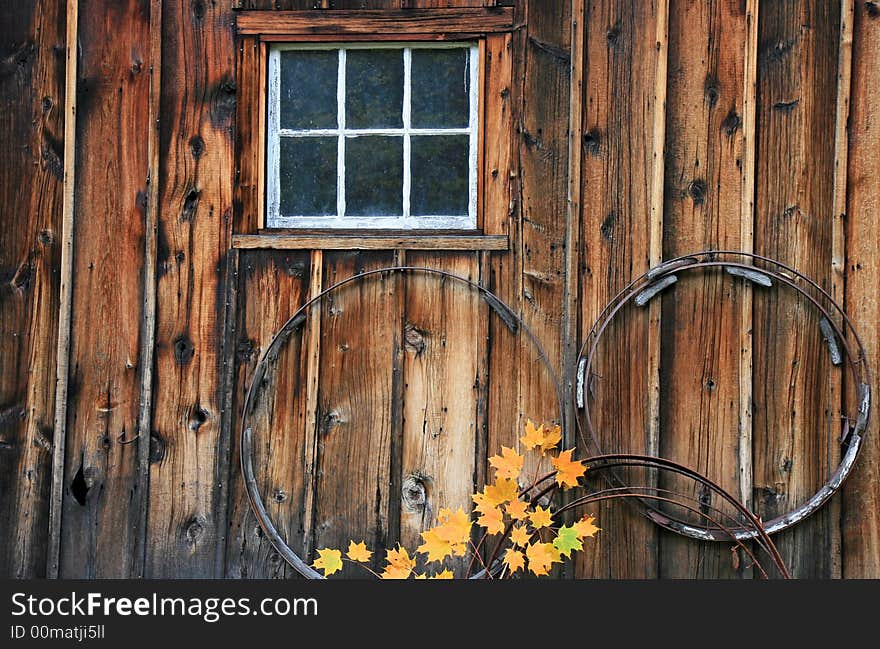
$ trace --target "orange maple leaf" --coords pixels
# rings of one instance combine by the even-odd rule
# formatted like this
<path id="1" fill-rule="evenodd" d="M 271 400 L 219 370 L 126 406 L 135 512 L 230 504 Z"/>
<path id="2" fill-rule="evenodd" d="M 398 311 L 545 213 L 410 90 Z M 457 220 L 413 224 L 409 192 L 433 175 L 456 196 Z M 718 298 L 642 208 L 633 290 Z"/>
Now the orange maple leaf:
<path id="1" fill-rule="evenodd" d="M 528 517 L 528 513 L 527 509 L 530 504 L 520 499 L 512 500 L 505 506 L 506 513 L 511 516 L 512 519 L 517 520 L 523 520 Z"/>
<path id="2" fill-rule="evenodd" d="M 365 542 L 356 543 L 351 540 L 346 555 L 349 560 L 360 562 L 369 562 L 373 553 L 366 548 Z"/>
<path id="3" fill-rule="evenodd" d="M 524 567 L 525 563 L 523 553 L 512 548 L 508 548 L 503 558 L 503 563 L 507 565 L 507 566 L 512 574 Z"/>
<path id="4" fill-rule="evenodd" d="M 387 550 L 386 556 L 387 566 L 380 576 L 384 579 L 407 579 L 411 574 L 415 566 L 415 559 L 411 558 L 406 549 L 399 545 L 396 549 Z"/>
<path id="5" fill-rule="evenodd" d="M 536 428 L 534 422 L 527 420 L 525 427 L 525 434 L 519 439 L 527 449 L 539 447 L 544 443 L 544 429 L 543 424 Z"/>
<path id="6" fill-rule="evenodd" d="M 511 479 L 500 479 L 494 484 L 486 486 L 484 490 L 485 496 L 485 502 L 489 505 L 495 507 L 502 505 L 509 501 L 517 499 L 519 488 L 517 482 Z"/>
<path id="7" fill-rule="evenodd" d="M 574 448 L 560 452 L 558 457 L 550 459 L 557 471 L 556 478 L 557 484 L 565 488 L 569 488 L 578 486 L 578 479 L 583 476 L 586 470 L 586 466 L 580 461 L 572 461 L 572 455 Z"/>
<path id="8" fill-rule="evenodd" d="M 312 564 L 314 568 L 323 570 L 325 577 L 341 570 L 343 566 L 342 559 L 342 555 L 341 550 L 325 548 L 317 550 L 319 557 Z"/>
<path id="9" fill-rule="evenodd" d="M 448 569 L 444 569 L 444 570 L 428 578 L 434 580 L 449 580 L 454 579 L 454 574 Z"/>
<path id="10" fill-rule="evenodd" d="M 562 438 L 561 431 L 561 427 L 555 424 L 552 428 L 548 428 L 544 433 L 544 439 L 541 446 L 542 453 L 553 449 L 560 443 Z"/>
<path id="11" fill-rule="evenodd" d="M 560 562 L 560 552 L 550 543 L 534 543 L 526 547 L 526 553 L 529 563 L 529 568 L 536 576 L 547 575 L 549 569 L 554 562 Z"/>
<path id="12" fill-rule="evenodd" d="M 520 455 L 512 448 L 501 446 L 501 455 L 495 455 L 489 458 L 489 462 L 496 470 L 496 477 L 499 479 L 516 479 L 521 471 L 524 461 L 524 457 Z"/>
<path id="13" fill-rule="evenodd" d="M 526 526 L 516 526 L 511 529 L 510 537 L 511 541 L 516 545 L 524 548 L 528 543 L 532 535 L 527 530 Z"/>
<path id="14" fill-rule="evenodd" d="M 582 539 L 588 537 L 594 537 L 597 532 L 602 530 L 595 525 L 595 517 L 591 515 L 585 515 L 582 519 L 573 524 L 572 526 L 575 530 L 578 538 Z"/>
<path id="15" fill-rule="evenodd" d="M 543 508 L 539 506 L 536 506 L 534 511 L 530 513 L 529 518 L 534 527 L 537 529 L 544 527 L 550 527 L 552 523 L 552 511 L 548 508 Z"/>
<path id="16" fill-rule="evenodd" d="M 424 543 L 418 547 L 416 551 L 428 555 L 428 561 L 441 561 L 451 555 L 464 556 L 472 528 L 472 524 L 467 514 L 460 507 L 455 513 L 444 507 L 438 514 L 438 525 L 421 533 Z"/>
<path id="17" fill-rule="evenodd" d="M 525 435 L 519 439 L 524 444 L 526 448 L 541 448 L 542 454 L 548 451 L 554 449 L 561 440 L 561 427 L 557 425 L 546 429 L 542 423 L 537 429 L 531 420 L 527 420 L 525 428 Z"/>
<path id="18" fill-rule="evenodd" d="M 497 508 L 492 508 L 485 510 L 482 514 L 482 516 L 477 519 L 477 524 L 486 528 L 489 534 L 497 534 L 503 532 L 505 528 L 502 511 Z"/>

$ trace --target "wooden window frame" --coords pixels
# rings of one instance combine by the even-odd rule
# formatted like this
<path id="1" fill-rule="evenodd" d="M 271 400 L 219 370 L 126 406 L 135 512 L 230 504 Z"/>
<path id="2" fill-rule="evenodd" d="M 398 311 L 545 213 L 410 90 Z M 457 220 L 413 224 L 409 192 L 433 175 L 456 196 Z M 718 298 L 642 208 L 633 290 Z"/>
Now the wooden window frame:
<path id="1" fill-rule="evenodd" d="M 504 39 L 514 28 L 512 7 L 492 7 L 488 8 L 403 10 L 315 11 L 242 11 L 237 14 L 238 36 L 237 83 L 239 90 L 236 132 L 236 176 L 232 247 L 246 249 L 383 249 L 508 250 L 507 205 L 487 205 L 484 190 L 488 174 L 497 175 L 498 169 L 487 169 L 484 153 L 487 120 L 511 120 L 510 111 L 495 116 L 485 99 L 486 89 L 492 85 L 487 76 L 485 53 L 487 39 Z M 479 62 L 476 229 L 450 230 L 426 229 L 343 229 L 267 228 L 267 126 L 269 51 L 273 43 L 338 43 L 366 42 L 415 43 L 438 41 L 470 41 L 479 44 Z"/>

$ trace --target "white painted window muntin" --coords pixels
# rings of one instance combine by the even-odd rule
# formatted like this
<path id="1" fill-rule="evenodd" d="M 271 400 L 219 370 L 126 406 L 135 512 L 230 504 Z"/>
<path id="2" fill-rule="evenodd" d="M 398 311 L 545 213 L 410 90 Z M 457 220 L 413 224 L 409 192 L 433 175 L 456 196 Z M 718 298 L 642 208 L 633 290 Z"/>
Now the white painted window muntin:
<path id="1" fill-rule="evenodd" d="M 269 60 L 267 158 L 267 208 L 266 223 L 268 228 L 399 229 L 475 229 L 477 224 L 477 170 L 479 85 L 479 49 L 475 43 L 403 43 L 399 42 L 371 43 L 278 43 L 270 45 Z M 414 216 L 410 214 L 411 172 L 411 135 L 452 135 L 469 135 L 468 215 L 448 215 Z M 345 216 L 345 139 L 364 135 L 383 136 L 401 136 L 403 140 L 403 214 L 399 216 Z M 345 129 L 345 79 L 346 51 L 352 49 L 397 49 L 403 51 L 404 71 L 403 128 Z M 446 49 L 451 48 L 469 50 L 469 125 L 462 128 L 412 128 L 411 123 L 411 53 L 413 49 Z M 337 128 L 297 130 L 280 128 L 280 53 L 287 50 L 334 50 L 339 52 L 339 65 L 337 77 Z M 325 216 L 280 214 L 280 137 L 337 137 L 337 215 Z"/>

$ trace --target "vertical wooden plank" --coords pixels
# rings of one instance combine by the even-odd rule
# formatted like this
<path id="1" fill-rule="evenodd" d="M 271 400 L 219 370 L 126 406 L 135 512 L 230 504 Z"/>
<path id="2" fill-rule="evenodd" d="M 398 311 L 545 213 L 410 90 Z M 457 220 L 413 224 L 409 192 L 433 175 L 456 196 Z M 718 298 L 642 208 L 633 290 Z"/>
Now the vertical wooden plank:
<path id="1" fill-rule="evenodd" d="M 570 93 L 568 146 L 569 163 L 568 178 L 568 202 L 566 216 L 565 308 L 566 312 L 565 327 L 563 333 L 564 357 L 562 378 L 566 396 L 566 408 L 565 417 L 569 434 L 568 445 L 575 443 L 576 412 L 575 407 L 577 400 L 574 381 L 581 330 L 578 305 L 579 297 L 579 277 L 581 214 L 582 208 L 582 164 L 583 148 L 581 144 L 583 132 L 585 57 L 585 38 L 583 21 L 585 17 L 585 0 L 571 0 L 571 38 Z"/>
<path id="2" fill-rule="evenodd" d="M 743 161 L 744 61 L 747 44 L 747 15 L 744 7 L 734 3 L 673 0 L 670 5 L 670 37 L 663 254 L 666 259 L 705 249 L 735 250 L 742 249 L 741 214 Z M 676 288 L 663 297 L 660 454 L 705 474 L 733 493 L 740 492 L 739 419 L 749 395 L 741 393 L 742 385 L 751 385 L 740 374 L 742 330 L 741 299 L 743 285 L 718 271 L 681 277 Z M 667 532 L 660 535 L 660 575 L 668 578 L 735 577 L 730 543 L 705 544 Z M 697 484 L 662 474 L 661 485 L 696 499 L 701 495 Z M 707 521 L 694 518 L 692 522 L 704 526 Z M 743 571 L 748 562 L 738 564 Z"/>
<path id="3" fill-rule="evenodd" d="M 60 301 L 59 271 L 61 266 L 65 121 L 65 2 L 57 1 L 39 3 L 5 3 L 0 31 L 0 100 L 3 106 L 1 120 L 4 136 L 0 144 L 0 167 L 5 171 L 0 196 L 0 210 L 6 217 L 0 233 L 0 431 L 0 574 L 14 578 L 33 578 L 46 576 L 48 516 L 52 481 L 52 450 L 57 438 L 53 427 L 57 332 Z"/>
<path id="4" fill-rule="evenodd" d="M 452 280 L 429 275 L 413 275 L 406 278 L 405 293 L 403 391 L 401 543 L 410 548 L 420 545 L 420 532 L 433 525 L 440 508 L 471 510 L 476 466 L 485 463 L 485 458 L 475 456 L 480 434 L 477 412 L 485 385 L 480 374 L 480 361 L 485 349 L 485 337 L 481 340 L 479 332 L 488 315 L 487 305 L 474 290 Z M 477 253 L 410 253 L 407 258 L 408 265 L 442 270 L 475 282 L 480 278 Z"/>
<path id="5" fill-rule="evenodd" d="M 522 30 L 513 34 L 493 35 L 487 38 L 484 82 L 485 104 L 484 127 L 484 228 L 487 233 L 508 235 L 510 249 L 507 253 L 489 255 L 481 282 L 519 315 L 522 309 L 521 245 L 518 137 L 517 126 L 522 107 L 522 67 L 525 36 Z M 517 432 L 522 429 L 522 412 L 520 406 L 518 377 L 521 352 L 520 341 L 493 312 L 488 313 L 488 337 L 487 454 L 499 453 L 501 445 L 513 446 L 517 440 Z"/>
<path id="6" fill-rule="evenodd" d="M 867 351 L 867 361 L 873 373 L 873 394 L 879 393 L 877 378 L 880 366 L 880 239 L 876 234 L 880 228 L 880 176 L 877 172 L 877 153 L 880 149 L 880 107 L 877 102 L 877 90 L 880 86 L 880 7 L 877 3 L 858 1 L 855 6 L 851 106 L 849 125 L 846 224 L 845 231 L 846 275 L 845 298 L 846 310 L 855 323 Z M 845 578 L 880 578 L 880 521 L 876 514 L 880 506 L 880 439 L 877 416 L 872 416 L 858 463 L 843 492 L 842 571 Z"/>
<path id="7" fill-rule="evenodd" d="M 78 69 L 78 2 L 67 2 L 65 55 L 64 121 L 65 127 L 64 140 L 63 201 L 62 210 L 60 287 L 56 361 L 56 369 L 51 498 L 49 508 L 48 550 L 46 576 L 54 580 L 59 575 L 61 523 L 63 507 L 64 473 L 66 454 L 67 412 L 70 369 L 70 349 L 72 302 L 74 222 L 75 214 L 76 108 Z"/>
<path id="8" fill-rule="evenodd" d="M 840 4 L 810 0 L 789 0 L 761 4 L 758 82 L 758 138 L 755 251 L 793 266 L 831 290 L 835 113 L 828 108 L 836 104 Z M 839 406 L 830 402 L 831 368 L 819 329 L 817 313 L 804 301 L 784 291 L 754 291 L 754 464 L 756 508 L 764 520 L 785 512 L 813 493 L 826 480 L 840 433 Z M 780 549 L 794 577 L 831 577 L 834 573 L 832 554 L 839 525 L 827 508 L 776 538 Z"/>
<path id="9" fill-rule="evenodd" d="M 234 400 L 231 419 L 236 441 L 233 447 L 233 470 L 230 478 L 228 528 L 225 577 L 230 578 L 284 578 L 295 574 L 275 551 L 260 529 L 249 504 L 240 475 L 239 434 L 244 399 L 258 363 L 272 338 L 308 297 L 310 279 L 309 252 L 254 251 L 243 254 L 239 264 L 234 342 L 228 349 L 227 362 L 234 363 Z M 300 552 L 303 535 L 308 528 L 306 508 L 308 502 L 306 465 L 310 468 L 313 451 L 308 447 L 310 416 L 307 408 L 310 378 L 304 333 L 301 329 L 292 335 L 269 366 L 247 422 L 253 429 L 254 466 L 264 503 L 273 522 L 292 548 Z M 318 314 L 312 312 L 307 320 L 306 327 Z"/>
<path id="10" fill-rule="evenodd" d="M 523 78 L 518 145 L 520 180 L 521 257 L 521 316 L 540 342 L 557 375 L 561 374 L 563 362 L 563 331 L 565 327 L 567 206 L 568 178 L 568 114 L 570 107 L 570 2 L 555 0 L 551 2 L 529 3 L 523 58 Z M 521 416 L 549 423 L 563 423 L 553 384 L 532 350 L 521 351 L 519 370 Z M 521 428 L 509 432 L 518 437 Z"/>
<path id="11" fill-rule="evenodd" d="M 585 106 L 582 144 L 583 194 L 581 279 L 580 284 L 581 315 L 584 331 L 588 330 L 606 303 L 630 280 L 647 270 L 651 253 L 651 209 L 655 111 L 663 108 L 654 104 L 657 63 L 658 3 L 633 3 L 621 1 L 587 2 L 585 22 Z M 645 309 L 630 310 L 607 332 L 596 368 L 594 410 L 604 450 L 643 453 L 651 448 L 649 347 L 649 320 Z M 657 575 L 656 529 L 627 506 L 611 506 L 597 509 L 604 530 L 578 564 L 578 575 L 588 577 L 645 578 Z"/>
<path id="12" fill-rule="evenodd" d="M 141 367 L 139 345 L 143 287 L 140 270 L 143 264 L 149 101 L 149 3 L 138 0 L 121 1 L 109 7 L 91 0 L 80 0 L 78 41 L 80 52 L 77 95 L 77 152 L 72 319 L 65 478 L 60 548 L 60 576 L 72 578 L 134 577 L 141 574 L 142 558 L 137 552 L 143 530 L 141 499 L 146 497 L 145 486 L 139 482 L 137 422 Z"/>
<path id="13" fill-rule="evenodd" d="M 400 326 L 397 295 L 398 283 L 393 276 L 372 276 L 340 289 L 322 303 L 318 446 L 313 549 L 346 546 L 349 539 L 364 540 L 370 548 L 379 549 L 396 543 L 399 531 L 395 523 L 399 510 L 400 487 L 392 473 L 392 457 L 398 440 L 392 438 L 392 387 L 394 348 Z M 324 255 L 324 281 L 327 286 L 368 270 L 393 265 L 393 253 L 333 252 Z M 363 572 L 346 569 L 349 576 L 363 576 Z M 378 566 L 382 556 L 381 550 L 374 558 Z"/>
<path id="14" fill-rule="evenodd" d="M 265 166 L 265 153 L 262 145 L 265 141 L 265 121 L 262 115 L 265 105 L 264 86 L 263 82 L 266 72 L 263 54 L 266 46 L 257 39 L 241 37 L 237 44 L 236 77 L 238 96 L 236 115 L 235 148 L 236 152 L 235 165 L 236 181 L 234 187 L 235 204 L 233 230 L 237 233 L 255 232 L 262 225 L 264 188 L 262 170 Z"/>
<path id="15" fill-rule="evenodd" d="M 226 479 L 228 467 L 217 453 L 220 437 L 221 350 L 223 323 L 222 276 L 232 214 L 233 146 L 236 94 L 233 67 L 232 13 L 227 5 L 196 2 L 164 3 L 162 26 L 161 158 L 164 164 L 159 189 L 160 210 L 157 291 L 155 385 L 152 434 L 164 447 L 163 458 L 151 464 L 147 574 L 152 577 L 204 577 L 214 574 L 219 529 L 225 522 L 216 519 L 226 499 L 215 486 Z"/>

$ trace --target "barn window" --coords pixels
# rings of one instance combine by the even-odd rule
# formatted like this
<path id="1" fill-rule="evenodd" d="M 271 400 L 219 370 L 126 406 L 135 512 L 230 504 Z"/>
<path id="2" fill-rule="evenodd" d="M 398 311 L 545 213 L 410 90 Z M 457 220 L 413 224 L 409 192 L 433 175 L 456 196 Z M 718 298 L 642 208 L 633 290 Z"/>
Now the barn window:
<path id="1" fill-rule="evenodd" d="M 320 44 L 275 43 L 269 49 L 266 167 L 266 223 L 269 228 L 463 229 L 477 228 L 479 49 L 476 43 L 374 43 Z"/>

